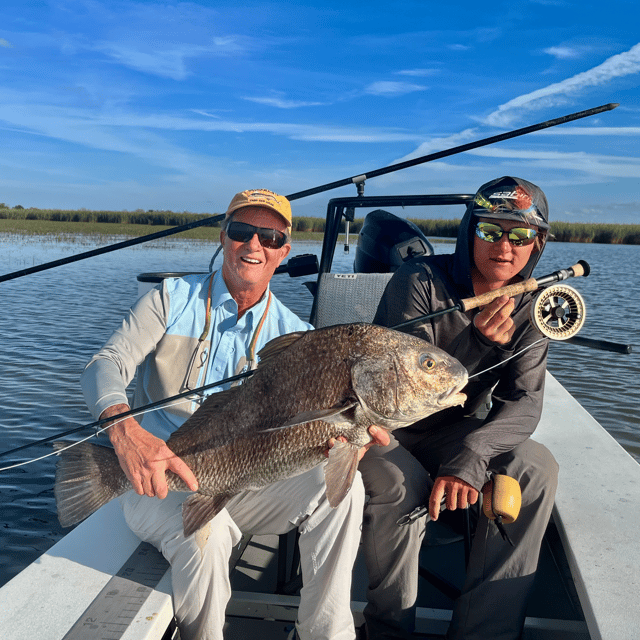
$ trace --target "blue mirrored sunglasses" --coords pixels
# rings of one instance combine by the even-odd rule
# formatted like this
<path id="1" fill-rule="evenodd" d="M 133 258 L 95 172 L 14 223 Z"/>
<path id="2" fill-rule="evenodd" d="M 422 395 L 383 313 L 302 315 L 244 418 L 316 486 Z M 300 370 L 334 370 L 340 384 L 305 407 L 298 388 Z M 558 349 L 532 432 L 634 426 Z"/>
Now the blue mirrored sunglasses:
<path id="1" fill-rule="evenodd" d="M 509 241 L 512 245 L 518 247 L 530 245 L 535 239 L 537 235 L 537 230 L 530 228 L 513 228 L 507 231 L 498 225 L 493 223 L 485 222 L 478 222 L 476 226 L 476 235 L 481 239 L 492 244 L 498 242 L 506 232 Z"/>

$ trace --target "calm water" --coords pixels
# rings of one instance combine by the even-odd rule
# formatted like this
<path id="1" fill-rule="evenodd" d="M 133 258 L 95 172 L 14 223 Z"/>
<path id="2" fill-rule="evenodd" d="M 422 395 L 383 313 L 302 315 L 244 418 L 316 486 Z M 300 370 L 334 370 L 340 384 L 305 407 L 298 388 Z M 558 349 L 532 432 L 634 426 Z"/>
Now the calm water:
<path id="1" fill-rule="evenodd" d="M 136 274 L 147 271 L 207 270 L 212 251 L 209 244 L 169 239 L 152 245 L 134 247 L 0 284 L 0 345 L 0 452 L 93 421 L 82 400 L 78 380 L 85 364 L 111 333 L 137 295 Z M 619 355 L 556 342 L 552 345 L 549 369 L 632 455 L 640 462 L 640 399 L 636 389 L 640 374 L 640 344 L 637 321 L 640 316 L 640 302 L 635 290 L 635 276 L 640 259 L 640 246 L 550 244 L 536 272 L 538 276 L 575 264 L 581 258 L 592 266 L 592 276 L 570 281 L 584 296 L 588 318 L 582 336 L 634 344 L 635 354 Z M 46 550 L 64 534 L 56 519 L 52 488 L 54 472 L 53 457 L 26 466 L 0 472 L 0 498 L 3 512 L 0 527 L 0 586 Z M 105 245 L 98 244 L 0 236 L 0 275 Z M 294 279 L 282 274 L 273 280 L 274 294 L 303 318 L 308 316 L 312 299 L 302 282 L 313 277 Z M 345 255 L 340 246 L 336 251 L 337 271 L 352 271 L 353 253 Z M 320 244 L 297 244 L 293 253 L 320 253 Z M 27 450 L 29 457 L 43 456 L 51 450 L 47 444 Z M 438 244 L 436 252 L 452 252 L 453 244 Z M 1 458 L 0 468 L 6 467 L 13 460 Z"/>

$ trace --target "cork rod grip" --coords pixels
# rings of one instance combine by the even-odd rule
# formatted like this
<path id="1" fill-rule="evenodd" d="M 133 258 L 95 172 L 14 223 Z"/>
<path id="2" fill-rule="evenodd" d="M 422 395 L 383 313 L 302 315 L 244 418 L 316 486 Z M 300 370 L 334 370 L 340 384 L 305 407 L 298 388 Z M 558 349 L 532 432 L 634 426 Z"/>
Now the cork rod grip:
<path id="1" fill-rule="evenodd" d="M 535 291 L 540 287 L 535 278 L 530 279 L 511 285 L 506 286 L 480 295 L 475 297 L 461 300 L 461 306 L 463 311 L 474 309 L 488 304 L 495 299 L 503 295 L 507 295 L 511 297 L 527 292 Z"/>
<path id="2" fill-rule="evenodd" d="M 589 264 L 581 260 L 576 264 L 568 269 L 569 273 L 570 271 L 574 277 L 588 276 L 590 269 Z"/>
<path id="3" fill-rule="evenodd" d="M 547 276 L 537 279 L 531 278 L 522 282 L 500 288 L 475 297 L 461 300 L 460 308 L 465 311 L 477 308 L 488 304 L 495 299 L 503 295 L 507 295 L 511 297 L 524 293 L 534 291 L 553 282 L 564 280 L 573 277 L 588 276 L 590 272 L 590 265 L 586 262 L 582 260 L 569 268 L 557 271 Z"/>

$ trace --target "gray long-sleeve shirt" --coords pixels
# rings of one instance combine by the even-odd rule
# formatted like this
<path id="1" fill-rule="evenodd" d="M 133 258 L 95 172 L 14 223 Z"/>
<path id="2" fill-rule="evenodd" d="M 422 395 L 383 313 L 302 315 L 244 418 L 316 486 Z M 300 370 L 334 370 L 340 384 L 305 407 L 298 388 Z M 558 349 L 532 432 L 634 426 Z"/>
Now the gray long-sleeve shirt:
<path id="1" fill-rule="evenodd" d="M 528 322 L 532 295 L 527 293 L 516 301 L 516 308 L 512 316 L 516 329 L 512 341 L 506 346 L 498 345 L 486 339 L 475 327 L 472 321 L 477 309 L 468 312 L 456 311 L 405 329 L 455 356 L 467 369 L 470 376 L 494 365 L 499 366 L 470 380 L 465 390 L 468 397 L 465 406 L 436 414 L 414 425 L 413 429 L 429 429 L 441 424 L 453 423 L 472 413 L 491 391 L 492 409 L 480 427 L 462 438 L 459 444 L 441 463 L 439 475 L 451 475 L 459 477 L 478 489 L 485 483 L 487 467 L 491 458 L 520 444 L 534 432 L 541 415 L 544 387 L 548 341 Z M 389 326 L 456 305 L 463 296 L 453 278 L 456 254 L 420 257 L 407 263 L 394 274 L 382 298 L 374 322 Z M 522 349 L 537 342 L 534 346 L 522 353 Z"/>

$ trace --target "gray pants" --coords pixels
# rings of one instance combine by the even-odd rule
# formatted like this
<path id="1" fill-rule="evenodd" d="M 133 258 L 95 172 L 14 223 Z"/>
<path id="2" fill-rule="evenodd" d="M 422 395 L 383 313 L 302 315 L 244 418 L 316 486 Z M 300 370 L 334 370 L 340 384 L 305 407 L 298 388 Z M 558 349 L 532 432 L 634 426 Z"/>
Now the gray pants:
<path id="1" fill-rule="evenodd" d="M 422 504 L 428 504 L 431 481 L 429 473 L 435 478 L 442 454 L 467 431 L 478 425 L 477 419 L 468 419 L 456 425 L 430 433 L 418 433 L 409 429 L 396 430 L 388 448 L 372 447 L 359 465 L 369 500 L 365 508 L 363 530 L 364 554 L 369 575 L 368 602 L 364 612 L 369 639 L 373 640 L 409 638 L 415 624 L 415 613 L 418 584 L 418 554 L 425 532 L 425 518 L 403 528 L 396 524 L 397 519 Z M 521 637 L 528 598 L 532 588 L 542 539 L 552 510 L 557 482 L 558 466 L 550 452 L 534 440 L 527 440 L 513 450 L 493 458 L 488 470 L 511 476 L 519 481 L 522 492 L 522 506 L 518 519 L 506 528 L 515 548 L 504 541 L 495 525 L 482 515 L 479 520 L 473 543 L 462 594 L 455 602 L 448 638 L 455 640 L 511 640 Z"/>

